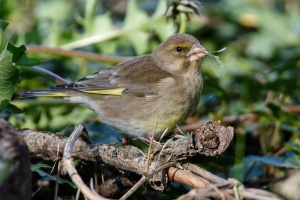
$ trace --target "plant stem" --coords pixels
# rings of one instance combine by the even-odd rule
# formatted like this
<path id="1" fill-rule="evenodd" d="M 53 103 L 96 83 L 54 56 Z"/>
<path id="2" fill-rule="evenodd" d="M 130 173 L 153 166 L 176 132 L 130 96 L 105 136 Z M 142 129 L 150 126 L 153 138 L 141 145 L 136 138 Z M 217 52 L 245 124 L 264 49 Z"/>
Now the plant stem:
<path id="1" fill-rule="evenodd" d="M 43 46 L 31 45 L 32 46 L 28 46 L 28 50 L 25 52 L 29 54 L 36 53 L 44 53 L 48 54 L 64 56 L 71 57 L 82 58 L 88 60 L 99 62 L 104 62 L 116 64 L 132 58 L 132 57 L 111 56 L 110 56 L 94 53 L 77 50 L 67 50 L 59 48 L 47 47 Z"/>
<path id="2" fill-rule="evenodd" d="M 89 45 L 105 41 L 122 36 L 123 35 L 129 34 L 134 31 L 142 28 L 145 27 L 149 26 L 149 24 L 154 23 L 162 17 L 164 16 L 158 16 L 160 17 L 154 16 L 156 17 L 151 18 L 148 20 L 135 26 L 133 26 L 121 29 L 114 30 L 110 32 L 99 35 L 96 35 L 78 40 L 61 46 L 61 48 L 66 49 L 73 49 L 78 48 Z"/>
<path id="3" fill-rule="evenodd" d="M 51 79 L 52 79 L 58 82 L 66 84 L 70 82 L 69 81 L 50 71 L 41 67 L 35 66 L 31 67 L 23 67 L 22 70 L 27 71 L 29 71 L 37 73 L 50 78 Z"/>
<path id="4" fill-rule="evenodd" d="M 244 178 L 244 166 L 243 159 L 245 156 L 245 134 L 246 134 L 243 129 L 242 131 L 241 129 L 236 131 L 236 137 L 235 152 L 235 156 L 234 173 L 234 178 L 242 182 L 243 182 Z"/>
<path id="5" fill-rule="evenodd" d="M 183 13 L 180 13 L 180 24 L 179 33 L 185 33 L 186 29 L 187 16 Z"/>
<path id="6" fill-rule="evenodd" d="M 87 35 L 91 35 L 93 31 L 93 21 L 95 13 L 96 6 L 97 4 L 97 0 L 88 0 L 86 3 L 85 12 L 84 25 Z"/>

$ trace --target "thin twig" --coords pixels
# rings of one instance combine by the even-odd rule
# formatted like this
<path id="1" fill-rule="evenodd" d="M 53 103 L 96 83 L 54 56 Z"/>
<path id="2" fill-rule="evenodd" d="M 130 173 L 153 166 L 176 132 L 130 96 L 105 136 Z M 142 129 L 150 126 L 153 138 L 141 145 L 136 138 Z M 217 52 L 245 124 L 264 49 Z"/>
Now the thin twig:
<path id="1" fill-rule="evenodd" d="M 220 196 L 222 200 L 225 200 L 226 199 L 224 193 L 215 186 L 216 185 L 210 184 L 210 186 L 218 195 L 219 193 L 219 197 Z"/>
<path id="2" fill-rule="evenodd" d="M 59 188 L 58 185 L 60 174 L 61 165 L 61 161 L 58 161 L 58 169 L 56 175 L 55 187 L 54 196 L 54 200 L 57 200 Z"/>
<path id="3" fill-rule="evenodd" d="M 181 33 L 185 33 L 186 29 L 186 27 L 187 17 L 185 13 L 180 13 L 180 27 L 178 32 Z"/>
<path id="4" fill-rule="evenodd" d="M 93 178 L 91 178 L 90 181 L 90 187 L 91 191 L 95 194 L 97 194 L 97 192 L 95 190 L 93 182 Z"/>
<path id="5" fill-rule="evenodd" d="M 245 188 L 243 187 L 238 189 L 240 190 L 238 191 L 241 197 L 246 198 L 252 199 L 265 200 L 278 200 L 282 199 L 278 196 L 274 194 L 264 190 L 253 188 Z"/>
<path id="6" fill-rule="evenodd" d="M 146 168 L 146 174 L 148 174 L 149 164 L 150 155 L 152 147 L 155 134 L 157 125 L 157 120 L 155 117 L 154 127 L 152 133 L 152 138 L 151 138 L 149 146 L 147 155 Z"/>
<path id="7" fill-rule="evenodd" d="M 148 178 L 144 176 L 142 176 L 140 180 L 121 197 L 120 200 L 125 200 L 130 196 L 143 184 L 148 180 Z"/>
<path id="8" fill-rule="evenodd" d="M 150 178 L 155 174 L 167 168 L 169 168 L 174 166 L 178 163 L 172 162 L 167 162 L 169 163 L 165 163 L 160 166 L 147 176 L 149 177 L 147 178 Z"/>
<path id="9" fill-rule="evenodd" d="M 101 179 L 102 183 L 106 182 L 105 181 L 104 172 L 103 173 L 104 169 L 104 168 L 103 164 L 100 164 L 100 165 L 99 169 L 100 167 Z"/>
<path id="10" fill-rule="evenodd" d="M 226 181 L 226 180 L 211 173 L 196 165 L 195 164 L 187 163 L 188 164 L 183 164 L 183 168 L 192 172 L 206 179 L 215 183 L 221 183 Z"/>
<path id="11" fill-rule="evenodd" d="M 76 194 L 76 198 L 74 199 L 79 200 L 80 194 L 80 189 L 78 187 Z"/>
<path id="12" fill-rule="evenodd" d="M 78 187 L 85 197 L 91 200 L 102 200 L 107 199 L 99 195 L 92 192 L 84 183 L 82 179 L 79 175 L 74 165 L 74 162 L 72 158 L 72 149 L 75 142 L 77 140 L 84 128 L 82 125 L 78 125 L 80 126 L 76 126 L 73 132 L 68 139 L 68 140 L 65 146 L 64 151 L 62 162 L 62 173 L 63 173 L 67 172 L 75 185 Z"/>
<path id="13" fill-rule="evenodd" d="M 41 189 L 47 181 L 42 181 L 42 182 L 39 188 L 33 193 L 31 197 L 33 198 Z"/>
<path id="14" fill-rule="evenodd" d="M 50 78 L 60 83 L 63 83 L 66 84 L 70 82 L 68 81 L 67 80 L 52 72 L 48 70 L 38 66 L 34 66 L 32 67 L 23 67 L 22 70 L 25 71 L 29 71 L 37 73 Z"/>
<path id="15" fill-rule="evenodd" d="M 25 52 L 30 54 L 35 53 L 43 53 L 55 55 L 65 56 L 69 57 L 80 58 L 92 61 L 101 62 L 111 63 L 116 64 L 132 58 L 134 57 L 111 56 L 88 52 L 77 50 L 65 50 L 67 49 L 49 47 L 32 45 L 33 46 L 29 46 L 27 51 Z"/>
<path id="16" fill-rule="evenodd" d="M 120 200 L 124 200 L 128 198 L 131 195 L 143 184 L 148 180 L 155 174 L 165 169 L 176 165 L 176 163 L 174 162 L 169 162 L 171 163 L 166 163 L 162 165 L 149 174 L 146 178 L 146 176 L 142 176 L 140 180 L 129 190 L 120 198 Z"/>

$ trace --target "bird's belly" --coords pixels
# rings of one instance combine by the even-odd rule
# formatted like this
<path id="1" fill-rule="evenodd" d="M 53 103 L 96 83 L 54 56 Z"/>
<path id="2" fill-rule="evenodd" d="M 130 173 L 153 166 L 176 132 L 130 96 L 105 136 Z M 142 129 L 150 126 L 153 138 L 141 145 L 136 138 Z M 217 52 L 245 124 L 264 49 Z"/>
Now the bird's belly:
<path id="1" fill-rule="evenodd" d="M 170 132 L 178 124 L 185 120 L 186 118 L 195 107 L 194 105 L 188 107 L 186 102 L 170 99 L 166 101 L 166 99 L 159 99 L 163 97 L 156 98 L 128 97 L 118 97 L 108 96 L 101 99 L 101 102 L 96 104 L 100 106 L 96 108 L 92 108 L 102 119 L 106 123 L 122 133 L 135 137 L 151 137 L 154 130 L 155 130 L 155 139 L 159 138 L 163 132 Z"/>
<path id="2" fill-rule="evenodd" d="M 152 115 L 157 117 L 157 126 L 156 137 L 160 137 L 163 132 L 168 128 L 168 132 L 172 131 L 175 126 L 180 124 L 181 123 L 189 117 L 189 116 L 195 109 L 198 103 L 198 99 L 192 99 L 194 100 L 188 99 L 181 99 L 181 101 L 168 101 L 168 103 L 158 107 L 165 108 L 163 109 L 157 110 L 157 114 Z"/>

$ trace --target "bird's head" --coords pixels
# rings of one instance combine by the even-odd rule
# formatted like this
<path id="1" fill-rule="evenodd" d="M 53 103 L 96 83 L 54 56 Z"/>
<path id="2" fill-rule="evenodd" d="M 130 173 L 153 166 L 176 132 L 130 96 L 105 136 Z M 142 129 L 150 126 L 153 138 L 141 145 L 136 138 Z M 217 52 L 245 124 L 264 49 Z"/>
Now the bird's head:
<path id="1" fill-rule="evenodd" d="M 153 53 L 154 59 L 160 67 L 167 71 L 171 73 L 180 73 L 194 69 L 198 69 L 198 62 L 203 58 L 207 56 L 208 54 L 204 47 L 201 46 L 198 40 L 194 37 L 190 35 L 186 34 L 176 34 L 171 36 L 165 41 L 159 45 Z"/>

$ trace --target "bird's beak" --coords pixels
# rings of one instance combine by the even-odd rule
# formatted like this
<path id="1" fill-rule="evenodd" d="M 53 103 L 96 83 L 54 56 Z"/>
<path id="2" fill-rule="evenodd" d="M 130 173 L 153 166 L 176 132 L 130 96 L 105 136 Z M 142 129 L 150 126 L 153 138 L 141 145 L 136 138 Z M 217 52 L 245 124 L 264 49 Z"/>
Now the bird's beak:
<path id="1" fill-rule="evenodd" d="M 189 58 L 190 62 L 198 61 L 203 58 L 207 56 L 208 54 L 209 56 L 209 54 L 204 47 L 202 47 L 199 43 L 195 43 L 197 44 L 194 44 L 190 50 L 187 54 L 187 55 Z"/>

